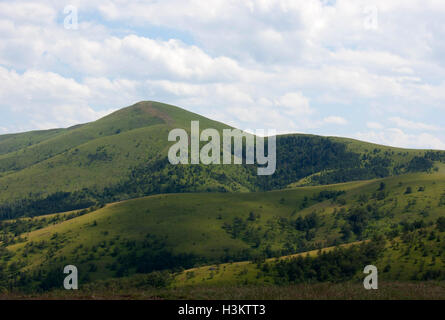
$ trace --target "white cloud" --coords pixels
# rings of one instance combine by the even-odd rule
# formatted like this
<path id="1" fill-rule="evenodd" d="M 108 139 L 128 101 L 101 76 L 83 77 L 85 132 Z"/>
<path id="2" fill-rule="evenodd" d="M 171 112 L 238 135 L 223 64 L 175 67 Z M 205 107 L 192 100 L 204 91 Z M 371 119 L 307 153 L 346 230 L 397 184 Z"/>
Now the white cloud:
<path id="1" fill-rule="evenodd" d="M 425 132 L 418 134 L 413 134 L 407 133 L 398 128 L 389 128 L 384 130 L 374 131 L 360 132 L 355 135 L 356 138 L 359 139 L 380 144 L 391 146 L 408 148 L 431 149 L 438 149 L 445 150 L 445 144 L 442 140 L 435 136 Z"/>
<path id="2" fill-rule="evenodd" d="M 309 99 L 300 92 L 290 92 L 292 93 L 287 93 L 279 98 L 275 101 L 275 105 L 279 107 L 285 113 L 289 115 L 296 116 L 308 115 L 313 113 L 313 111 L 310 107 L 309 103 Z"/>
<path id="3" fill-rule="evenodd" d="M 345 125 L 349 122 L 347 120 L 342 117 L 338 116 L 329 116 L 325 118 L 324 117 L 323 122 L 329 124 L 341 125 Z"/>
<path id="4" fill-rule="evenodd" d="M 353 136 L 357 126 L 367 127 L 385 142 L 389 134 L 382 124 L 368 121 L 370 115 L 377 116 L 404 130 L 397 138 L 400 143 L 415 146 L 428 139 L 401 139 L 428 130 L 438 146 L 445 138 L 442 128 L 445 109 L 445 29 L 441 28 L 445 7 L 445 2 L 416 0 L 372 1 L 378 11 L 378 29 L 369 31 L 364 27 L 366 0 L 339 0 L 331 2 L 315 0 L 227 1 L 122 1 L 74 0 L 69 3 L 79 8 L 79 30 L 64 30 L 63 25 L 63 4 L 54 0 L 0 2 L 0 84 L 1 109 L 24 115 L 21 124 L 24 128 L 59 126 L 100 116 L 104 111 L 145 99 L 166 101 L 241 127 L 275 127 L 287 132 L 299 131 L 310 132 L 314 129 L 323 134 L 324 127 L 342 126 L 342 132 Z M 7 120 L 2 119 L 0 125 L 9 128 Z M 426 123 L 405 119 L 415 119 L 416 115 Z M 339 115 L 347 115 L 347 120 Z"/>
<path id="5" fill-rule="evenodd" d="M 52 22 L 56 16 L 56 11 L 54 7 L 49 4 L 33 2 L 13 1 L 9 2 L 0 2 L 0 18 L 5 17 L 14 21 L 15 22 L 36 23 L 40 24 L 44 24 L 48 22 Z"/>
<path id="6" fill-rule="evenodd" d="M 91 88 L 72 79 L 66 78 L 50 72 L 43 72 L 35 70 L 29 70 L 22 74 L 0 67 L 0 82 L 2 85 L 0 88 L 0 100 L 3 108 L 7 108 L 13 113 L 20 117 L 25 118 L 29 123 L 22 126 L 25 129 L 45 129 L 63 126 L 68 126 L 84 122 L 91 121 L 110 113 L 113 109 L 106 109 L 97 111 L 88 105 L 88 100 L 93 94 Z M 14 130 L 16 128 L 9 128 L 8 131 Z"/>
<path id="7" fill-rule="evenodd" d="M 367 122 L 366 125 L 368 128 L 373 129 L 383 129 L 384 127 L 381 123 L 375 122 Z"/>
<path id="8" fill-rule="evenodd" d="M 426 124 L 421 122 L 417 122 L 405 119 L 398 117 L 394 117 L 390 118 L 390 122 L 391 121 L 401 128 L 416 130 L 437 131 L 443 130 L 444 129 L 437 126 L 428 124 Z"/>

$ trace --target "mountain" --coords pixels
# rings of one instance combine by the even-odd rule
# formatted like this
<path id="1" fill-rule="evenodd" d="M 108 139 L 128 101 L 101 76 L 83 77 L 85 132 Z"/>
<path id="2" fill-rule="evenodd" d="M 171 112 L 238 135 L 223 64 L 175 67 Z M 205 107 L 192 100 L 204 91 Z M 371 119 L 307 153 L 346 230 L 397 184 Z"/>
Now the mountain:
<path id="1" fill-rule="evenodd" d="M 350 139 L 297 134 L 277 136 L 277 170 L 272 176 L 257 176 L 257 165 L 171 165 L 168 161 L 168 132 L 175 127 L 190 130 L 190 121 L 199 120 L 201 129 L 214 128 L 219 131 L 230 127 L 176 107 L 156 102 L 141 102 L 93 122 L 68 128 L 0 136 L 0 291 L 15 288 L 26 291 L 39 292 L 60 288 L 63 278 L 62 267 L 71 264 L 78 266 L 81 285 L 99 285 L 123 285 L 138 282 L 142 273 L 144 285 L 156 286 L 268 284 L 298 283 L 302 281 L 353 281 L 362 275 L 361 265 L 372 263 L 383 271 L 385 280 L 443 280 L 445 259 L 445 151 L 399 149 Z M 307 260 L 280 262 L 274 258 L 299 254 Z M 324 249 L 329 254 L 314 255 L 314 250 Z"/>
<path id="2" fill-rule="evenodd" d="M 214 128 L 220 131 L 228 126 L 174 106 L 147 100 L 120 110 L 97 121 L 68 128 L 0 136 L 0 218 L 11 218 L 52 213 L 85 208 L 98 203 L 106 203 L 160 193 L 203 192 L 265 191 L 299 185 L 317 185 L 385 177 L 408 172 L 433 170 L 433 161 L 445 160 L 445 153 L 422 150 L 411 150 L 387 147 L 349 139 L 308 135 L 283 135 L 277 137 L 277 170 L 273 176 L 257 176 L 255 165 L 205 165 L 191 166 L 183 165 L 173 166 L 168 162 L 167 153 L 172 143 L 167 140 L 168 132 L 174 128 L 183 128 L 190 132 L 190 121 L 199 120 L 201 129 Z"/>
<path id="3" fill-rule="evenodd" d="M 71 212 L 11 220 L 0 221 L 1 236 L 0 259 L 0 287 L 12 282 L 19 288 L 46 291 L 60 286 L 63 266 L 73 263 L 78 268 L 81 284 L 118 279 L 165 270 L 178 274 L 178 281 L 184 277 L 180 270 L 189 269 L 190 277 L 196 273 L 191 268 L 209 265 L 198 270 L 206 270 L 206 279 L 193 278 L 195 284 L 206 284 L 217 271 L 210 265 L 244 261 L 263 263 L 264 259 L 368 240 L 376 236 L 385 237 L 387 249 L 358 261 L 354 267 L 340 259 L 349 259 L 347 255 L 332 258 L 346 268 L 351 279 L 361 274 L 362 270 L 355 269 L 363 262 L 374 264 L 381 270 L 385 270 L 385 280 L 411 280 L 415 272 L 418 279 L 444 279 L 445 247 L 443 242 L 445 229 L 445 166 L 441 165 L 437 173 L 413 173 L 380 179 L 344 183 L 326 186 L 297 187 L 284 190 L 242 193 L 194 193 L 154 195 Z M 228 266 L 222 284 L 244 283 L 243 268 L 231 272 Z M 249 283 L 262 283 L 264 279 L 274 280 L 278 276 L 272 273 L 251 277 L 261 270 L 255 267 L 246 274 Z M 328 276 L 331 281 L 345 280 L 335 278 L 335 273 Z"/>

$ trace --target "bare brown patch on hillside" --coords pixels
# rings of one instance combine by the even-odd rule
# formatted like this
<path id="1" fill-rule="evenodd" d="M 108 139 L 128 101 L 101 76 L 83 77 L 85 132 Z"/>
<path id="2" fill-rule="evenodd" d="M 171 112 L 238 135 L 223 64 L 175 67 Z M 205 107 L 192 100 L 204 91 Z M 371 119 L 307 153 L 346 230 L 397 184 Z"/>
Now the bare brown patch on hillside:
<path id="1" fill-rule="evenodd" d="M 166 113 L 161 111 L 154 107 L 153 108 L 152 102 L 141 102 L 135 105 L 139 110 L 152 116 L 161 119 L 166 123 L 170 125 L 174 123 L 174 120 Z"/>

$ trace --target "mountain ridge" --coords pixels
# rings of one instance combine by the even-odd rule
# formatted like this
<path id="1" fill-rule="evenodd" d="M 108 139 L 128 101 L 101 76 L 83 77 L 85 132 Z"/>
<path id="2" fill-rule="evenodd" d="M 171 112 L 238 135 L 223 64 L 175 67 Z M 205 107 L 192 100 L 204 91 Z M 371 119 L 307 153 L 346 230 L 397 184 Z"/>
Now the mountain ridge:
<path id="1" fill-rule="evenodd" d="M 116 111 L 96 121 L 67 128 L 0 136 L 0 218 L 40 214 L 71 210 L 87 207 L 95 203 L 104 203 L 158 193 L 210 191 L 230 192 L 281 189 L 304 178 L 308 185 L 326 184 L 383 177 L 407 172 L 432 170 L 436 161 L 445 161 L 444 151 L 403 149 L 377 145 L 347 138 L 327 137 L 305 134 L 277 135 L 277 171 L 272 177 L 256 177 L 254 165 L 173 166 L 167 162 L 167 150 L 172 143 L 167 141 L 168 132 L 175 127 L 190 131 L 190 121 L 199 119 L 201 129 L 212 128 L 219 130 L 232 127 L 177 107 L 153 101 L 142 101 Z M 45 207 L 51 202 L 57 202 L 61 205 L 45 212 Z"/>
<path id="2" fill-rule="evenodd" d="M 16 288 L 38 292 L 60 288 L 63 266 L 70 264 L 78 266 L 81 285 L 97 281 L 115 281 L 122 285 L 143 275 L 148 283 L 164 286 L 173 278 L 173 284 L 196 285 L 218 282 L 228 284 L 286 282 L 295 276 L 300 260 L 277 263 L 267 259 L 336 246 L 331 254 L 305 258 L 304 263 L 311 268 L 322 263 L 324 269 L 314 273 L 310 270 L 294 279 L 301 281 L 324 280 L 344 281 L 361 272 L 362 263 L 376 264 L 387 280 L 428 279 L 444 279 L 445 248 L 443 244 L 445 193 L 445 152 L 391 148 L 349 139 L 298 134 L 277 136 L 277 170 L 272 176 L 257 176 L 257 165 L 171 165 L 167 157 L 169 131 L 174 128 L 190 129 L 190 120 L 200 120 L 201 129 L 212 127 L 221 130 L 229 126 L 173 106 L 152 102 L 140 102 L 94 122 L 69 128 L 0 138 L 0 151 L 15 150 L 0 156 L 0 288 Z M 382 244 L 385 238 L 392 242 L 386 245 L 354 246 L 343 250 L 341 245 L 367 241 L 376 238 Z M 326 257 L 337 263 L 332 269 Z M 348 267 L 353 259 L 356 270 Z M 377 255 L 367 255 L 370 249 Z"/>

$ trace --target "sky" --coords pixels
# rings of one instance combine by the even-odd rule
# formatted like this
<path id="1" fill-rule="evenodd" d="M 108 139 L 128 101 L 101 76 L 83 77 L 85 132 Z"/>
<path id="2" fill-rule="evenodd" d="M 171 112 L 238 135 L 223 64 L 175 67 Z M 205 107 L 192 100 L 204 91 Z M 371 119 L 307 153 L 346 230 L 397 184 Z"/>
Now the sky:
<path id="1" fill-rule="evenodd" d="M 0 134 L 69 126 L 98 119 L 116 110 L 142 100 L 153 100 L 169 103 L 245 130 L 274 129 L 279 133 L 307 133 L 348 137 L 398 147 L 445 149 L 445 0 L 260 0 L 132 1 L 114 0 L 35 0 L 31 1 L 0 1 Z"/>

